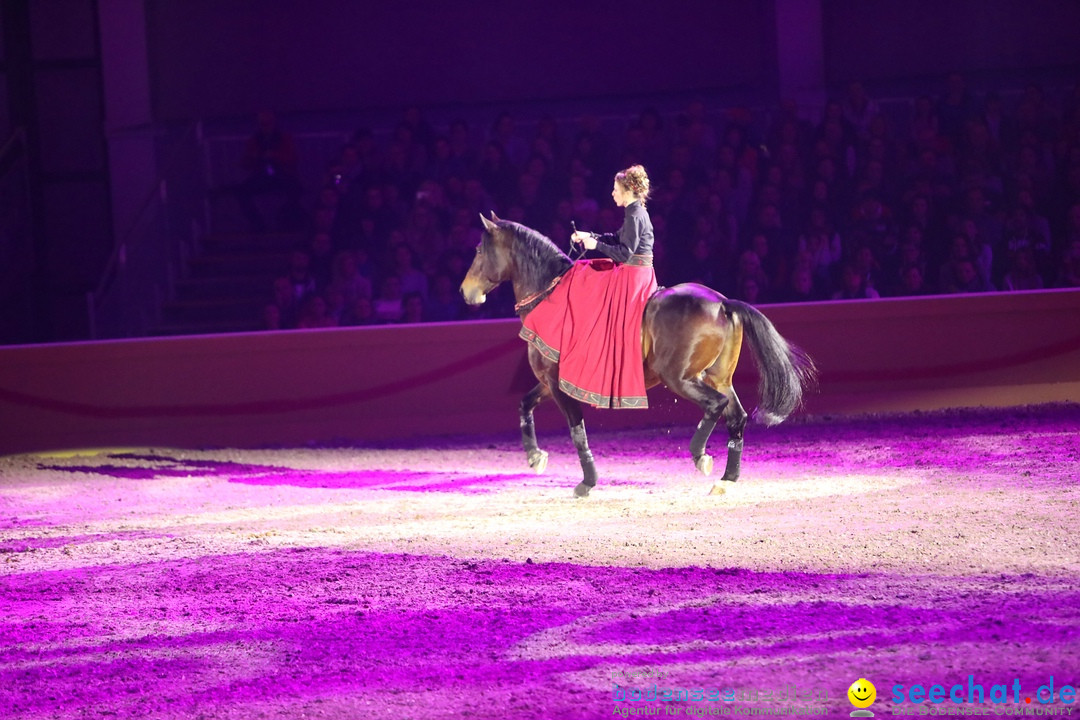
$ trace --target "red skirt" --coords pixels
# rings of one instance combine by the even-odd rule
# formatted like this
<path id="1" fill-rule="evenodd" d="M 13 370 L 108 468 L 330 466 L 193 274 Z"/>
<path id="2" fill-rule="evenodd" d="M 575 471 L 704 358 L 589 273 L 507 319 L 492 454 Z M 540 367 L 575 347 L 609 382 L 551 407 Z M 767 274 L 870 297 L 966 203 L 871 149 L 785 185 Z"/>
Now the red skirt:
<path id="1" fill-rule="evenodd" d="M 547 297 L 525 316 L 520 335 L 545 357 L 559 364 L 559 388 L 569 396 L 601 408 L 646 408 L 648 404 L 645 391 L 641 331 L 645 307 L 657 284 L 650 257 L 634 256 L 625 264 L 617 264 L 609 259 L 585 260 L 575 263 Z"/>

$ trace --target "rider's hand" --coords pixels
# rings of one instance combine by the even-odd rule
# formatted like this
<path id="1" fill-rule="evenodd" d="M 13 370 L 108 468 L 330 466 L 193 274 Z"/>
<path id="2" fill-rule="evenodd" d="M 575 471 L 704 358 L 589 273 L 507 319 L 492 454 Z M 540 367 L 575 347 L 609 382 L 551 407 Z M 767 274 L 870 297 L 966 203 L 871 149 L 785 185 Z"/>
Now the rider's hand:
<path id="1" fill-rule="evenodd" d="M 578 231 L 571 234 L 571 240 L 576 243 L 581 244 L 588 250 L 596 249 L 596 238 L 590 233 Z"/>

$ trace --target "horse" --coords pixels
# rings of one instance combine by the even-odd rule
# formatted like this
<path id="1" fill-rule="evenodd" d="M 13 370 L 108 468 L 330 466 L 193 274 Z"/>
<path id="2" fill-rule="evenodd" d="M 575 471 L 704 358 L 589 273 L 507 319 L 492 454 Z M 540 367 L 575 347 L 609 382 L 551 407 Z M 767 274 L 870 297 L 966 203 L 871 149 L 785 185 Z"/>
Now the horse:
<path id="1" fill-rule="evenodd" d="M 706 452 L 708 441 L 721 416 L 728 432 L 726 467 L 720 482 L 713 485 L 709 494 L 723 494 L 723 482 L 736 482 L 740 475 L 746 413 L 731 383 L 745 336 L 759 370 L 759 405 L 754 417 L 768 426 L 780 423 L 801 405 L 805 389 L 813 385 L 817 372 L 809 355 L 786 341 L 764 315 L 749 304 L 733 300 L 703 285 L 689 283 L 659 289 L 647 300 L 642 325 L 642 355 L 647 389 L 662 383 L 674 393 L 697 404 L 704 413 L 690 441 L 690 453 L 696 469 L 708 477 L 713 471 L 713 457 Z M 481 214 L 484 230 L 474 258 L 459 289 L 469 305 L 481 305 L 491 291 L 504 282 L 511 282 L 519 315 L 523 317 L 549 294 L 560 276 L 572 266 L 572 260 L 547 237 L 521 224 L 499 219 L 493 212 L 490 220 Z M 529 467 L 538 473 L 545 471 L 549 455 L 538 447 L 532 412 L 544 398 L 551 397 L 567 421 L 584 476 L 573 492 L 585 498 L 598 481 L 597 469 L 587 441 L 581 403 L 559 389 L 559 362 L 544 356 L 531 342 L 528 346 L 528 362 L 539 383 L 522 398 L 519 408 L 522 441 Z"/>

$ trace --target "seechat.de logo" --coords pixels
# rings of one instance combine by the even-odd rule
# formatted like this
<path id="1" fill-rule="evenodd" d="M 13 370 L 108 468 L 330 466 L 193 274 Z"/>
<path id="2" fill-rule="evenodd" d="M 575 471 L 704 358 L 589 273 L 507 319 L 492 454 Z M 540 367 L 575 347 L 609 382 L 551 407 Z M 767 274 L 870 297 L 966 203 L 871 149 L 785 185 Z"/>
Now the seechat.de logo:
<path id="1" fill-rule="evenodd" d="M 873 704 L 876 698 L 876 689 L 874 685 L 864 678 L 860 678 L 849 687 L 848 692 L 848 698 L 851 703 L 856 709 L 850 713 L 850 717 L 874 717 L 874 713 L 866 708 Z"/>

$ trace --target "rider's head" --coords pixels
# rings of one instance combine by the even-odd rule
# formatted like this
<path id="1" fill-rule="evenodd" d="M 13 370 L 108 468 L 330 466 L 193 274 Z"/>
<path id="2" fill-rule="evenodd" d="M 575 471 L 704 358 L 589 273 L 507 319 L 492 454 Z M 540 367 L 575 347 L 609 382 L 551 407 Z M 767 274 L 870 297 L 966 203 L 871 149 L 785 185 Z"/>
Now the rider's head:
<path id="1" fill-rule="evenodd" d="M 633 199 L 640 201 L 643 204 L 647 201 L 649 193 L 650 185 L 648 176 L 644 168 L 640 165 L 634 165 L 616 174 L 615 178 L 615 182 L 625 193 L 629 193 Z"/>

